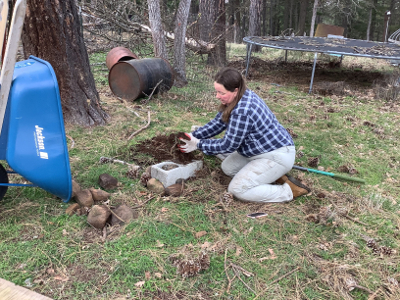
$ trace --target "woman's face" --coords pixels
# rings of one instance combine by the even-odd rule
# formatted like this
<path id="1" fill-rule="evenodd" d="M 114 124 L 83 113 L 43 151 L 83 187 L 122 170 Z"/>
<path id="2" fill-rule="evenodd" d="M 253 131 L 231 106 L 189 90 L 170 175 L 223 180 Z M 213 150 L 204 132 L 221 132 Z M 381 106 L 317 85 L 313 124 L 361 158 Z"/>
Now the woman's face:
<path id="1" fill-rule="evenodd" d="M 214 82 L 214 86 L 216 93 L 216 98 L 220 100 L 223 105 L 227 105 L 231 103 L 235 98 L 238 92 L 238 88 L 237 88 L 232 92 L 229 91 L 225 89 L 223 85 L 216 82 Z"/>

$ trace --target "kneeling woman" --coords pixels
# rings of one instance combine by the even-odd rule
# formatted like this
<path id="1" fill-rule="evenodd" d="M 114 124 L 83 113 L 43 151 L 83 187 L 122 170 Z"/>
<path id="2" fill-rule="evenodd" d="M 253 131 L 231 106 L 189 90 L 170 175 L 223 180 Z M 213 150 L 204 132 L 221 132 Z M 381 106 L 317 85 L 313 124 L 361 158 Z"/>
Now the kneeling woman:
<path id="1" fill-rule="evenodd" d="M 297 197 L 308 193 L 310 189 L 291 177 L 285 174 L 291 170 L 295 160 L 295 148 L 294 143 L 289 133 L 277 120 L 275 116 L 261 98 L 254 92 L 248 89 L 242 75 L 236 70 L 232 68 L 223 68 L 215 76 L 214 87 L 216 91 L 216 98 L 221 101 L 219 111 L 214 119 L 200 128 L 189 134 L 190 140 L 182 140 L 185 144 L 181 147 L 181 151 L 187 153 L 198 149 L 208 155 L 226 154 L 231 153 L 222 163 L 221 168 L 226 175 L 233 177 L 228 189 L 236 198 L 243 201 L 260 202 L 282 202 L 289 201 Z M 219 139 L 210 139 L 219 134 L 226 130 L 224 137 Z"/>

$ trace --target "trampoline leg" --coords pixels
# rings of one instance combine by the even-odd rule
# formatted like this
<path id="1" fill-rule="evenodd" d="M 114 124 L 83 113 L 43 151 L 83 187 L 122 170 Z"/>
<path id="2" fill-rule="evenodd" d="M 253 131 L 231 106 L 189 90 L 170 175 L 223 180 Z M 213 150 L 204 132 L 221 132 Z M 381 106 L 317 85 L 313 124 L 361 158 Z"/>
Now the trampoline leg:
<path id="1" fill-rule="evenodd" d="M 287 63 L 287 60 L 288 50 L 285 50 L 285 63 Z"/>
<path id="2" fill-rule="evenodd" d="M 250 61 L 252 48 L 252 44 L 247 44 L 247 62 L 246 69 L 245 78 L 247 79 L 248 72 Z"/>
<path id="3" fill-rule="evenodd" d="M 312 90 L 313 83 L 315 71 L 316 66 L 317 58 L 318 53 L 315 53 L 314 56 L 314 60 L 312 73 L 310 86 L 309 90 L 309 94 L 311 94 Z"/>

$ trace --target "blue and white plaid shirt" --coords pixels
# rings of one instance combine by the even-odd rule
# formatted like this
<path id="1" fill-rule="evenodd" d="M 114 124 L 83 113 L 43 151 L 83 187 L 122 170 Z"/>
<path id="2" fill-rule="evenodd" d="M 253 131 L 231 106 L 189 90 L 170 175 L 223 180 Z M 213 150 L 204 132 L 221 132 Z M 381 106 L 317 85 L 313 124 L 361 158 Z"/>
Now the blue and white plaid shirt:
<path id="1" fill-rule="evenodd" d="M 247 89 L 241 99 L 232 111 L 230 117 L 228 124 L 221 121 L 222 114 L 220 111 L 214 119 L 192 133 L 194 137 L 201 139 L 197 146 L 199 150 L 208 155 L 231 153 L 235 151 L 246 157 L 250 157 L 269 152 L 285 146 L 291 146 L 295 144 L 287 131 L 277 120 L 275 116 L 262 99 L 253 91 Z M 224 137 L 220 139 L 208 139 L 219 134 L 226 129 Z"/>

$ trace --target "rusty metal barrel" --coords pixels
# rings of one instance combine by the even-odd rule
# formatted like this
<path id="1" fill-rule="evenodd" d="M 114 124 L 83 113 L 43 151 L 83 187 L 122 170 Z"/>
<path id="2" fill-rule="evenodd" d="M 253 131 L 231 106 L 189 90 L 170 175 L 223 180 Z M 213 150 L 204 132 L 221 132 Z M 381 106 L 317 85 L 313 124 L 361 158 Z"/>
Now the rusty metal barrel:
<path id="1" fill-rule="evenodd" d="M 174 75 L 173 70 L 168 61 L 161 58 L 146 58 L 144 59 L 134 59 L 126 61 L 121 61 L 115 64 L 111 69 L 108 76 L 110 89 L 116 96 L 126 100 L 133 100 L 151 94 L 156 87 L 155 94 L 161 91 L 167 91 L 172 87 L 174 80 Z"/>
<path id="2" fill-rule="evenodd" d="M 109 51 L 109 52 L 106 57 L 106 65 L 109 70 L 117 63 L 120 61 L 124 61 L 134 59 L 138 59 L 137 55 L 132 52 L 128 49 L 124 47 L 116 47 Z"/>

